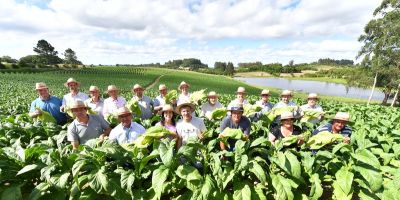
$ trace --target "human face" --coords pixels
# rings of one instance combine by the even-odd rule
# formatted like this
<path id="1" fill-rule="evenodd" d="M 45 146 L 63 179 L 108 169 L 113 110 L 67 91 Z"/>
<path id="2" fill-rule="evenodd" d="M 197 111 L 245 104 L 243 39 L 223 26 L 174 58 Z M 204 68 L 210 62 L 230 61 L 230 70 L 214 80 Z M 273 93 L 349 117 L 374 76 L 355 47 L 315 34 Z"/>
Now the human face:
<path id="1" fill-rule="evenodd" d="M 130 113 L 128 113 L 118 116 L 118 118 L 121 123 L 123 127 L 128 128 L 131 126 L 132 116 Z"/>
<path id="2" fill-rule="evenodd" d="M 268 94 L 265 94 L 261 95 L 261 98 L 263 102 L 268 102 L 269 98 L 269 95 Z"/>
<path id="3" fill-rule="evenodd" d="M 243 112 L 239 111 L 231 111 L 231 113 L 232 121 L 236 124 L 238 124 L 239 123 L 242 116 Z"/>
<path id="4" fill-rule="evenodd" d="M 245 98 L 245 93 L 243 93 L 239 92 L 238 94 L 237 92 L 237 99 L 241 102 L 243 102 Z"/>
<path id="5" fill-rule="evenodd" d="M 187 106 L 180 109 L 182 110 L 180 111 L 182 116 L 183 120 L 188 121 L 190 121 L 192 117 L 191 116 L 191 108 Z"/>
<path id="6" fill-rule="evenodd" d="M 142 97 L 143 93 L 143 89 L 142 88 L 138 88 L 134 90 L 134 93 L 137 95 L 135 96 Z"/>
<path id="7" fill-rule="evenodd" d="M 314 107 L 316 105 L 317 99 L 315 98 L 309 98 L 308 101 L 308 105 L 312 107 Z"/>
<path id="8" fill-rule="evenodd" d="M 190 88 L 186 85 L 183 85 L 183 87 L 182 85 L 180 89 L 183 94 L 187 94 L 188 92 L 188 88 Z"/>
<path id="9" fill-rule="evenodd" d="M 71 110 L 74 115 L 79 119 L 81 119 L 85 117 L 86 115 L 87 117 L 87 112 L 86 114 L 87 109 L 85 107 L 81 107 L 79 108 L 72 108 Z"/>
<path id="10" fill-rule="evenodd" d="M 208 99 L 209 99 L 209 103 L 212 105 L 215 105 L 217 101 L 218 98 L 215 96 L 209 96 Z"/>
<path id="11" fill-rule="evenodd" d="M 40 97 L 40 98 L 45 99 L 47 99 L 49 96 L 49 92 L 47 88 L 42 88 L 44 89 L 40 89 L 36 90 Z"/>
<path id="12" fill-rule="evenodd" d="M 290 95 L 283 95 L 281 96 L 282 102 L 283 102 L 287 104 L 288 104 L 291 97 Z"/>
<path id="13" fill-rule="evenodd" d="M 70 90 L 71 91 L 77 91 L 78 89 L 78 84 L 74 82 L 70 82 L 72 83 L 68 83 L 68 87 Z"/>
<path id="14" fill-rule="evenodd" d="M 285 119 L 281 121 L 282 126 L 286 128 L 290 128 L 293 127 L 293 119 Z"/>
<path id="15" fill-rule="evenodd" d="M 163 90 L 159 90 L 160 94 L 163 96 L 165 96 L 167 93 L 167 89 L 161 89 Z"/>
<path id="16" fill-rule="evenodd" d="M 337 133 L 341 131 L 345 126 L 347 123 L 346 121 L 340 120 L 333 120 L 333 122 L 332 126 L 333 132 Z"/>
<path id="17" fill-rule="evenodd" d="M 116 99 L 118 96 L 118 90 L 110 90 L 109 92 L 108 90 L 108 95 L 113 98 Z"/>
<path id="18" fill-rule="evenodd" d="M 89 91 L 90 96 L 93 98 L 99 98 L 99 91 L 95 90 L 91 90 L 93 91 Z"/>
<path id="19" fill-rule="evenodd" d="M 163 115 L 164 117 L 166 122 L 172 122 L 173 114 L 173 112 L 171 111 L 165 111 L 164 113 L 163 111 Z"/>

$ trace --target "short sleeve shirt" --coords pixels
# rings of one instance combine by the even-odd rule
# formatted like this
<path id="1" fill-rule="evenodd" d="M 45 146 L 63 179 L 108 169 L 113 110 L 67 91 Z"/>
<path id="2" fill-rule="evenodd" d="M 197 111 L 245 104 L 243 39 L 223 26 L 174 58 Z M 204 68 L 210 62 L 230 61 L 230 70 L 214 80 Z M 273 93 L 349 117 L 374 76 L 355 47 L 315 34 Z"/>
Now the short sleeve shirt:
<path id="1" fill-rule="evenodd" d="M 265 102 L 261 102 L 263 101 L 261 100 L 258 101 L 254 104 L 262 107 L 262 111 L 260 112 L 265 113 L 266 113 L 270 111 L 274 106 L 272 103 L 268 102 L 264 103 Z"/>
<path id="2" fill-rule="evenodd" d="M 56 120 L 58 124 L 63 124 L 66 122 L 66 118 L 67 119 L 65 114 L 60 112 L 60 108 L 62 104 L 61 98 L 60 100 L 59 98 L 52 96 L 51 96 L 46 100 L 42 100 L 40 97 L 34 100 L 31 104 L 30 108 L 30 112 L 34 112 L 36 109 L 38 107 L 43 110 L 49 112 Z"/>
<path id="3" fill-rule="evenodd" d="M 165 102 L 165 98 L 160 95 L 156 97 L 153 101 L 154 107 L 160 106 L 164 106 L 166 104 Z"/>
<path id="4" fill-rule="evenodd" d="M 103 116 L 104 99 L 103 101 L 103 99 L 99 99 L 99 101 L 95 103 L 93 102 L 91 98 L 90 98 L 85 101 L 85 103 L 93 110 L 91 111 L 95 111 L 98 115 Z"/>
<path id="5" fill-rule="evenodd" d="M 177 105 L 178 105 L 182 103 L 190 102 L 190 93 L 189 93 L 186 95 L 185 95 L 181 93 L 178 97 L 177 101 Z"/>
<path id="6" fill-rule="evenodd" d="M 247 117 L 243 116 L 241 118 L 239 123 L 237 124 L 236 124 L 232 121 L 232 117 L 230 116 L 226 116 L 222 121 L 220 127 L 221 132 L 226 128 L 240 129 L 245 135 L 249 135 L 250 134 L 251 124 L 250 120 Z"/>
<path id="7" fill-rule="evenodd" d="M 318 128 L 313 131 L 312 135 L 315 135 L 319 133 L 320 132 L 327 131 L 333 133 L 332 128 L 332 123 L 327 123 L 329 124 L 322 125 L 318 127 Z M 341 135 L 350 137 L 352 133 L 352 128 L 347 125 L 345 125 L 343 129 L 340 132 Z"/>
<path id="8" fill-rule="evenodd" d="M 214 110 L 220 108 L 224 107 L 223 106 L 220 102 L 216 102 L 215 105 L 212 105 L 208 102 L 207 102 L 201 106 L 201 111 L 200 115 L 201 117 L 204 116 L 208 118 L 209 120 L 211 117 L 211 115 Z"/>
<path id="9" fill-rule="evenodd" d="M 148 119 L 152 117 L 153 115 L 153 102 L 149 97 L 145 96 L 144 96 L 140 99 L 136 96 L 134 96 L 133 99 L 137 100 L 141 111 L 142 112 L 141 117 L 143 119 Z"/>
<path id="10" fill-rule="evenodd" d="M 73 142 L 78 141 L 80 145 L 81 144 L 85 144 L 88 140 L 92 139 L 97 138 L 103 133 L 105 129 L 109 128 L 109 124 L 101 117 L 97 115 L 89 115 L 88 114 L 89 118 L 88 124 L 85 124 L 79 123 L 76 118 L 68 127 L 67 132 L 67 140 Z"/>
<path id="11" fill-rule="evenodd" d="M 108 114 L 114 114 L 117 110 L 117 109 L 125 106 L 126 102 L 125 98 L 120 96 L 118 96 L 116 100 L 110 97 L 104 100 L 103 115 L 104 116 L 106 116 Z"/>
<path id="12" fill-rule="evenodd" d="M 68 105 L 76 101 L 77 100 L 85 101 L 85 100 L 89 99 L 89 96 L 87 94 L 80 92 L 79 92 L 75 95 L 71 95 L 73 94 L 69 93 L 63 96 L 62 104 L 63 106 Z"/>
<path id="13" fill-rule="evenodd" d="M 185 121 L 181 119 L 177 124 L 176 127 L 178 135 L 182 138 L 182 144 L 186 144 L 189 139 L 194 138 L 198 138 L 198 134 L 200 134 L 206 131 L 206 128 L 204 122 L 201 118 L 193 117 L 192 115 L 192 118 L 190 122 L 185 122 Z"/>
<path id="14" fill-rule="evenodd" d="M 275 136 L 276 140 L 278 140 L 285 137 L 285 135 L 284 137 L 281 131 L 281 126 L 277 126 L 275 127 L 271 130 L 271 134 Z M 293 130 L 292 135 L 300 135 L 302 131 L 302 129 L 301 128 L 297 126 L 293 126 Z"/>
<path id="15" fill-rule="evenodd" d="M 113 140 L 119 143 L 119 144 L 132 142 L 136 140 L 140 135 L 144 134 L 146 130 L 145 129 L 143 126 L 135 122 L 131 122 L 131 126 L 128 128 L 123 127 L 122 124 L 117 125 L 110 133 L 109 138 L 111 140 Z"/>

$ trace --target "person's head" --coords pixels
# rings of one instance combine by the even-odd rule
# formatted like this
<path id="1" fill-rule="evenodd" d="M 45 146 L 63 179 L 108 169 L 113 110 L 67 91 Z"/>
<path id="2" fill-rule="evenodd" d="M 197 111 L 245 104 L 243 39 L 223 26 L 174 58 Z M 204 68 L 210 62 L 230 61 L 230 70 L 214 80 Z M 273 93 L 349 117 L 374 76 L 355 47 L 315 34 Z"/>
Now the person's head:
<path id="1" fill-rule="evenodd" d="M 123 127 L 128 128 L 131 126 L 132 118 L 132 114 L 129 109 L 125 107 L 122 107 L 117 110 L 117 115 L 118 119 L 122 125 Z"/>
<path id="2" fill-rule="evenodd" d="M 294 117 L 292 112 L 291 112 L 285 111 L 287 112 L 282 112 L 281 114 L 280 123 L 281 121 L 281 126 L 286 128 L 290 128 L 293 127 Z"/>
<path id="3" fill-rule="evenodd" d="M 345 126 L 349 121 L 350 117 L 349 113 L 345 112 L 338 112 L 332 120 L 332 128 L 334 132 L 340 132 Z"/>
<path id="4" fill-rule="evenodd" d="M 38 82 L 40 83 L 36 83 L 35 88 L 37 92 L 41 99 L 45 99 L 49 98 L 49 92 L 48 88 L 46 84 L 42 82 Z"/>
<path id="5" fill-rule="evenodd" d="M 160 84 L 159 86 L 159 90 L 160 94 L 164 97 L 167 93 L 167 88 L 165 84 Z"/>
<path id="6" fill-rule="evenodd" d="M 308 100 L 308 105 L 312 107 L 314 107 L 316 104 L 318 100 L 319 99 L 317 94 L 315 93 L 311 93 L 308 95 L 307 102 Z"/>
<path id="7" fill-rule="evenodd" d="M 188 93 L 190 85 L 188 84 L 184 81 L 182 81 L 179 86 L 179 91 L 180 89 L 181 93 L 186 94 Z"/>
<path id="8" fill-rule="evenodd" d="M 237 104 L 239 105 L 235 105 L 230 108 L 229 109 L 230 113 L 231 111 L 231 118 L 234 123 L 237 124 L 239 123 L 243 114 L 244 110 L 242 104 Z"/>
<path id="9" fill-rule="evenodd" d="M 270 94 L 269 90 L 264 89 L 263 91 L 262 89 L 261 96 L 261 100 L 264 102 L 268 102 Z"/>
<path id="10" fill-rule="evenodd" d="M 165 125 L 165 122 L 171 123 L 171 124 L 175 125 L 174 116 L 174 112 L 173 107 L 169 104 L 167 104 L 163 106 L 161 114 L 161 121 L 162 125 Z"/>
<path id="11" fill-rule="evenodd" d="M 218 99 L 218 94 L 214 91 L 212 91 L 208 93 L 208 101 L 211 105 L 215 105 L 217 103 Z"/>
<path id="12" fill-rule="evenodd" d="M 243 102 L 246 96 L 246 92 L 244 87 L 238 87 L 236 94 L 237 98 L 240 102 Z"/>
<path id="13" fill-rule="evenodd" d="M 118 88 L 114 85 L 109 85 L 107 89 L 107 92 L 109 96 L 115 99 L 118 97 L 119 92 Z"/>
<path id="14" fill-rule="evenodd" d="M 194 105 L 191 103 L 181 103 L 181 104 L 177 106 L 177 109 L 178 113 L 182 115 L 182 119 L 185 121 L 190 121 L 192 117 L 191 115 L 194 110 Z"/>
<path id="15" fill-rule="evenodd" d="M 79 119 L 83 119 L 83 118 L 87 117 L 87 110 L 88 108 L 84 102 L 80 100 L 75 100 L 70 106 L 71 111 L 75 117 Z"/>
<path id="16" fill-rule="evenodd" d="M 73 78 L 69 78 L 67 81 L 67 82 L 64 83 L 64 86 L 68 87 L 71 93 L 72 92 L 77 92 L 79 89 L 80 83 Z"/>
<path id="17" fill-rule="evenodd" d="M 281 97 L 282 102 L 287 103 L 285 104 L 289 103 L 289 99 L 290 100 L 292 96 L 292 92 L 289 90 L 284 90 L 283 92 L 282 90 Z"/>
<path id="18" fill-rule="evenodd" d="M 141 97 L 143 96 L 143 92 L 144 90 L 142 86 L 138 84 L 135 84 L 133 88 L 132 89 L 132 90 L 135 94 L 136 96 Z"/>
<path id="19" fill-rule="evenodd" d="M 89 93 L 93 100 L 93 98 L 99 99 L 100 97 L 100 91 L 98 87 L 96 86 L 90 86 L 89 91 Z"/>

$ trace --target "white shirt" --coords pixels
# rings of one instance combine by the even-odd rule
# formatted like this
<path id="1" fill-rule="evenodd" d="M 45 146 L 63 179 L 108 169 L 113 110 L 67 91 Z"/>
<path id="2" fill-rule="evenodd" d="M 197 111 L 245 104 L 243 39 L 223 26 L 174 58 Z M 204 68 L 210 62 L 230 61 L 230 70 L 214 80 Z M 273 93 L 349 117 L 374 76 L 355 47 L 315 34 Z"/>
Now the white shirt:
<path id="1" fill-rule="evenodd" d="M 72 93 L 69 93 L 63 96 L 62 105 L 63 106 L 69 105 L 76 101 L 77 100 L 85 101 L 85 100 L 89 99 L 89 96 L 87 94 L 80 92 L 79 91 L 76 95 L 72 95 Z"/>
<path id="2" fill-rule="evenodd" d="M 113 140 L 118 142 L 119 144 L 124 143 L 129 143 L 134 141 L 141 135 L 145 133 L 145 128 L 139 124 L 135 122 L 131 122 L 131 124 L 130 128 L 127 128 L 123 127 L 121 123 L 111 130 L 109 137 L 110 140 Z"/>
<path id="3" fill-rule="evenodd" d="M 142 96 L 142 98 L 140 99 L 136 96 L 135 96 L 131 99 L 137 100 L 142 114 L 141 115 L 141 119 L 150 119 L 152 117 L 153 113 L 153 102 L 150 98 L 146 96 Z"/>
<path id="4" fill-rule="evenodd" d="M 165 97 L 163 97 L 160 95 L 156 97 L 153 102 L 154 106 L 155 107 L 160 106 L 164 106 L 166 104 L 165 99 Z"/>
<path id="5" fill-rule="evenodd" d="M 288 106 L 295 106 L 297 105 L 293 102 L 288 102 L 287 104 L 281 101 L 279 102 L 276 104 L 275 104 L 274 108 L 278 108 Z"/>
<path id="6" fill-rule="evenodd" d="M 211 119 L 211 115 L 214 110 L 220 108 L 224 107 L 223 106 L 220 102 L 217 101 L 214 105 L 212 105 L 208 102 L 207 102 L 201 106 L 201 110 L 200 117 L 203 117 L 204 116 L 208 118 L 209 119 Z"/>
<path id="7" fill-rule="evenodd" d="M 177 101 L 177 105 L 182 104 L 180 103 L 185 103 L 190 102 L 190 93 L 189 93 L 186 95 L 185 95 L 181 93 L 178 97 Z"/>
<path id="8" fill-rule="evenodd" d="M 198 138 L 198 135 L 205 132 L 206 130 L 206 128 L 204 122 L 201 118 L 193 117 L 192 115 L 192 118 L 190 122 L 185 122 L 183 119 L 179 120 L 176 126 L 177 131 L 178 135 L 182 138 L 182 143 L 183 145 L 187 143 L 189 139 L 194 138 Z"/>
<path id="9" fill-rule="evenodd" d="M 321 106 L 317 105 L 316 105 L 313 107 L 309 106 L 311 105 L 306 104 L 304 106 L 303 104 L 300 108 L 302 111 L 309 110 L 323 112 L 323 110 Z"/>
<path id="10" fill-rule="evenodd" d="M 126 102 L 125 98 L 118 95 L 117 100 L 115 100 L 110 97 L 104 100 L 103 115 L 104 116 L 105 116 L 109 114 L 114 114 L 117 110 L 119 108 L 125 106 Z"/>
<path id="11" fill-rule="evenodd" d="M 104 101 L 101 97 L 97 103 L 94 103 L 91 98 L 90 98 L 85 101 L 85 103 L 93 110 L 91 111 L 95 111 L 98 115 L 103 116 L 103 109 L 104 105 Z"/>

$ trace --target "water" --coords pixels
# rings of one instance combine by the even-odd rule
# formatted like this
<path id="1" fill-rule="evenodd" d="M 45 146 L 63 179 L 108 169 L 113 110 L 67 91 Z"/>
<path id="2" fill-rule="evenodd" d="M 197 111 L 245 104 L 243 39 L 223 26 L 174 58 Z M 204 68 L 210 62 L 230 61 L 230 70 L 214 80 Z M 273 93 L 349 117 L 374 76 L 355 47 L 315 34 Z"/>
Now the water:
<path id="1" fill-rule="evenodd" d="M 240 80 L 252 85 L 261 86 L 272 87 L 282 89 L 288 89 L 294 91 L 302 92 L 307 93 L 317 93 L 322 95 L 335 96 L 354 98 L 363 99 L 368 99 L 372 89 L 366 89 L 354 87 L 347 87 L 346 85 L 334 83 L 324 82 L 319 81 L 297 80 L 293 80 L 281 78 L 258 78 L 248 77 L 250 78 L 242 77 L 237 77 L 234 79 Z M 384 95 L 380 90 L 375 90 L 373 95 L 372 100 L 383 101 Z"/>

